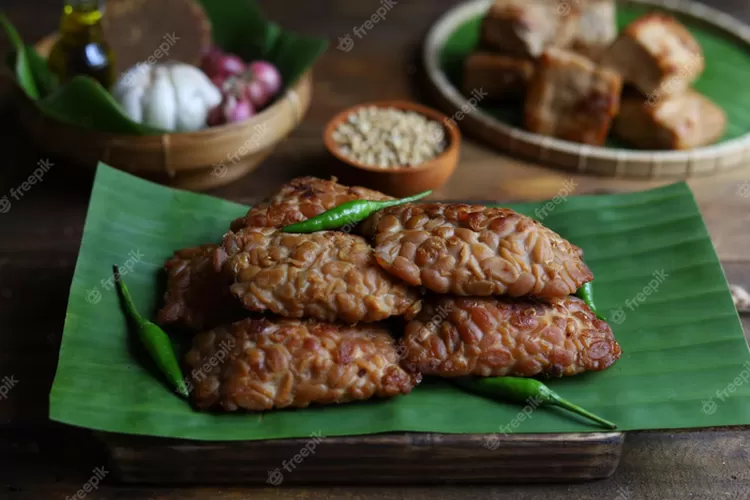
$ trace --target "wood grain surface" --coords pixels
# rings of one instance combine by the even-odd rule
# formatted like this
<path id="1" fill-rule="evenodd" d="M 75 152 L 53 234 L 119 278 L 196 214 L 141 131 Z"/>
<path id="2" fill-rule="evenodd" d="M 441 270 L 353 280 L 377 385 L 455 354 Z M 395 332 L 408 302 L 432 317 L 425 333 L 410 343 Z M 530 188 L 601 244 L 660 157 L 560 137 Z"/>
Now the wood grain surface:
<path id="1" fill-rule="evenodd" d="M 113 480 L 130 484 L 178 484 L 182 485 L 209 484 L 290 486 L 298 484 L 313 485 L 407 484 L 510 483 L 573 483 L 608 478 L 619 464 L 625 433 L 615 432 L 559 434 L 493 434 L 483 435 L 416 433 L 394 433 L 359 436 L 317 437 L 240 442 L 197 442 L 107 433 L 96 433 L 107 449 Z"/>
<path id="2" fill-rule="evenodd" d="M 98 467 L 108 467 L 102 447 L 87 430 L 52 424 L 47 420 L 48 394 L 56 364 L 69 288 L 80 242 L 92 178 L 49 156 L 20 133 L 16 112 L 5 88 L 0 93 L 0 145 L 3 153 L 0 171 L 0 199 L 7 195 L 11 209 L 0 214 L 0 377 L 12 377 L 18 382 L 0 401 L 0 498 L 32 500 L 73 498 L 80 489 L 87 499 L 283 499 L 458 499 L 469 498 L 605 500 L 746 499 L 750 494 L 750 430 L 628 433 L 620 467 L 609 480 L 576 485 L 491 486 L 426 488 L 421 486 L 316 488 L 201 487 L 197 488 L 116 486 L 106 474 L 94 492 L 82 490 Z M 316 66 L 312 107 L 304 122 L 252 176 L 211 194 L 250 204 L 295 175 L 328 175 L 337 171 L 325 154 L 321 138 L 323 126 L 337 111 L 363 101 L 403 98 L 426 101 L 416 57 L 428 26 L 455 1 L 401 0 L 361 38 L 354 36 L 352 27 L 361 26 L 380 4 L 379 0 L 262 0 L 266 13 L 287 28 L 331 38 L 332 46 Z M 577 194 L 643 190 L 665 182 L 626 181 L 568 174 L 508 157 L 465 138 L 460 165 L 449 183 L 435 194 L 435 198 L 511 201 L 551 198 L 563 187 L 563 181 L 574 181 Z M 729 280 L 750 288 L 750 171 L 749 167 L 714 177 L 690 181 Z M 35 41 L 56 28 L 60 0 L 3 0 L 2 7 L 27 41 Z M 708 3 L 750 23 L 747 0 L 715 0 Z M 43 159 L 52 163 L 40 183 L 22 184 Z M 350 34 L 355 44 L 349 52 L 336 49 L 338 38 Z M 8 42 L 0 35 L 0 51 L 5 52 Z M 346 180 L 357 180 L 349 171 Z M 744 316 L 746 331 L 750 323 Z"/>

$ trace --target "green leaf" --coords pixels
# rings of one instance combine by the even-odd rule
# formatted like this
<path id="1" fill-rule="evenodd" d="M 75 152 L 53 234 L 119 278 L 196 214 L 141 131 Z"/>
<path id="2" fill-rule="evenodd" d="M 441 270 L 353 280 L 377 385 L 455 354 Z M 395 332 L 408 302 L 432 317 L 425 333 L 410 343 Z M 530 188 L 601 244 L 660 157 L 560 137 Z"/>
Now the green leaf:
<path id="1" fill-rule="evenodd" d="M 750 47 L 734 36 L 712 26 L 703 20 L 670 12 L 686 26 L 696 39 L 704 52 L 706 63 L 705 71 L 695 83 L 694 88 L 719 105 L 727 114 L 728 122 L 727 130 L 720 142 L 725 142 L 746 135 L 750 130 L 750 86 L 734 83 L 747 81 L 750 64 Z M 463 61 L 476 47 L 479 37 L 479 29 L 481 18 L 477 17 L 466 22 L 457 28 L 448 38 L 439 55 L 440 65 L 448 78 L 458 90 L 462 88 L 462 75 Z M 499 120 L 515 127 L 522 128 L 523 118 L 522 109 L 518 106 L 480 102 L 479 107 Z M 618 27 L 621 29 L 640 16 L 653 11 L 653 7 L 626 2 L 617 4 Z M 633 148 L 611 136 L 607 141 L 607 146 L 628 149 Z"/>
<path id="2" fill-rule="evenodd" d="M 25 49 L 26 55 L 33 79 L 39 92 L 40 98 L 44 98 L 58 88 L 59 84 L 59 79 L 49 68 L 46 60 L 38 54 L 32 46 L 26 44 Z"/>
<path id="3" fill-rule="evenodd" d="M 130 120 L 109 92 L 105 89 L 94 79 L 83 76 L 76 76 L 64 85 L 60 86 L 48 96 L 40 102 L 40 110 L 46 115 L 72 125 L 115 133 L 134 135 L 160 134 L 165 132 Z"/>
<path id="4" fill-rule="evenodd" d="M 8 32 L 17 51 L 16 78 L 29 97 L 37 101 L 38 107 L 43 114 L 66 123 L 94 130 L 133 135 L 156 135 L 166 133 L 161 130 L 133 122 L 122 110 L 106 89 L 92 79 L 81 75 L 58 87 L 44 60 L 31 47 L 24 48 L 18 33 L 1 13 L 0 21 Z M 294 84 L 326 49 L 328 44 L 326 40 L 302 36 L 283 30 L 276 24 L 266 20 L 255 2 L 248 0 L 201 0 L 212 24 L 215 42 L 223 49 L 241 56 L 244 60 L 265 59 L 276 65 L 282 76 L 285 89 Z"/>
<path id="5" fill-rule="evenodd" d="M 237 54 L 245 60 L 263 59 L 274 63 L 281 73 L 285 87 L 293 85 L 299 78 L 328 47 L 328 40 L 302 36 L 282 29 L 276 24 L 266 20 L 256 2 L 245 0 L 200 0 L 213 24 L 214 38 L 217 44 L 225 50 Z"/>
<path id="6" fill-rule="evenodd" d="M 17 31 L 7 18 L 4 13 L 0 12 L 0 22 L 16 52 L 14 63 L 14 68 L 18 84 L 30 99 L 35 100 L 39 99 L 40 95 L 38 87 L 32 73 L 32 65 L 29 60 L 26 49 Z"/>
<path id="7" fill-rule="evenodd" d="M 50 396 L 50 417 L 56 421 L 105 431 L 196 439 L 245 440 L 309 436 L 314 431 L 330 436 L 399 431 L 458 433 L 537 432 L 586 432 L 594 430 L 587 422 L 558 409 L 540 408 L 522 422 L 517 418 L 522 407 L 490 400 L 463 391 L 446 382 L 428 378 L 409 395 L 388 400 L 256 414 L 242 413 L 227 414 L 198 412 L 177 395 L 128 348 L 128 327 L 112 287 L 110 265 L 116 262 L 128 282 L 138 309 L 152 317 L 161 300 L 164 261 L 177 248 L 219 241 L 232 219 L 245 213 L 246 207 L 217 198 L 166 188 L 100 164 L 96 177 L 68 305 L 57 372 Z M 616 421 L 621 430 L 684 428 L 750 424 L 750 354 L 721 267 L 688 185 L 682 183 L 636 194 L 572 197 L 550 209 L 543 202 L 510 205 L 528 215 L 544 209 L 544 223 L 584 249 L 586 260 L 596 275 L 597 305 L 607 314 L 624 353 L 621 359 L 608 371 L 550 381 L 546 384 L 563 397 L 608 420 Z"/>

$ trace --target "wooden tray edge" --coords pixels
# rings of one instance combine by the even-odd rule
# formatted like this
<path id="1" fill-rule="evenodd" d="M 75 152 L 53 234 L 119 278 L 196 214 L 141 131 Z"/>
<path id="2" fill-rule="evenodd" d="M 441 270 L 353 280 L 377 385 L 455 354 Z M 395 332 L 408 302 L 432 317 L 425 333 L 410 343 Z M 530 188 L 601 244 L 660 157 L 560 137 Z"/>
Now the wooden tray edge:
<path id="1" fill-rule="evenodd" d="M 550 434 L 486 434 L 389 433 L 373 435 L 224 442 L 192 441 L 97 432 L 96 437 L 105 444 L 114 478 L 123 483 L 178 484 L 262 484 L 274 486 L 286 484 L 517 483 L 540 482 L 582 482 L 609 477 L 619 465 L 625 434 L 621 432 Z"/>

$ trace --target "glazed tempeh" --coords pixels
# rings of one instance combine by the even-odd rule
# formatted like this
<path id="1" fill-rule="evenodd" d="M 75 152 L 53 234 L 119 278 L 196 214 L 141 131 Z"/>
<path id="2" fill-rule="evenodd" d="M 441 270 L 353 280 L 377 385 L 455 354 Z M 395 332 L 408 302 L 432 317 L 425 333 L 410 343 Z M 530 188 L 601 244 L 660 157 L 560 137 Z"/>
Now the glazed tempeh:
<path id="1" fill-rule="evenodd" d="M 212 260 L 217 245 L 204 245 L 178 250 L 164 265 L 167 275 L 167 291 L 165 295 L 165 304 L 159 312 L 158 321 L 162 324 L 175 324 L 194 331 L 198 331 L 239 319 L 244 316 L 236 312 L 242 309 L 229 292 L 231 281 L 215 272 Z M 333 180 L 325 180 L 312 177 L 295 178 L 282 187 L 279 192 L 250 209 L 247 215 L 234 221 L 231 226 L 237 230 L 246 227 L 272 227 L 279 228 L 317 215 L 346 201 L 361 199 L 384 200 L 391 198 L 379 192 L 360 187 L 350 187 L 342 185 Z"/>
<path id="2" fill-rule="evenodd" d="M 342 325 L 285 319 L 249 318 L 236 323 L 197 335 L 186 358 L 196 406 L 203 409 L 218 407 L 228 411 L 243 409 L 256 411 L 290 407 L 305 407 L 311 404 L 334 404 L 379 397 L 391 397 L 409 392 L 421 379 L 420 374 L 407 372 L 399 366 L 399 357 L 392 338 L 387 330 L 371 325 L 350 327 Z"/>
<path id="3" fill-rule="evenodd" d="M 306 317 L 326 321 L 340 321 L 352 324 L 362 321 L 373 322 L 413 312 L 420 306 L 417 293 L 381 269 L 375 261 L 373 250 L 362 237 L 335 231 L 327 231 L 308 234 L 289 234 L 266 228 L 247 228 L 237 233 L 227 233 L 222 247 L 217 252 L 216 263 L 235 280 L 230 289 L 246 309 L 259 312 L 268 311 L 287 317 L 298 318 Z"/>
<path id="4" fill-rule="evenodd" d="M 245 227 L 272 227 L 279 228 L 311 218 L 348 201 L 363 199 L 370 200 L 388 200 L 392 198 L 380 192 L 357 186 L 352 187 L 339 184 L 335 178 L 331 180 L 325 180 L 312 177 L 303 177 L 294 179 L 282 187 L 279 192 L 251 208 L 245 216 L 234 221 L 231 225 L 231 230 L 235 232 Z"/>
<path id="5" fill-rule="evenodd" d="M 196 331 L 230 322 L 242 317 L 242 308 L 239 303 L 229 292 L 230 280 L 214 271 L 213 257 L 218 245 L 203 245 L 177 251 L 164 265 L 167 276 L 167 290 L 164 297 L 165 305 L 158 311 L 157 322 L 163 325 L 172 324 Z"/>
<path id="6" fill-rule="evenodd" d="M 452 377 L 471 375 L 484 376 L 514 376 L 531 377 L 541 375 L 553 377 L 569 376 L 588 371 L 599 371 L 608 368 L 620 357 L 621 351 L 608 324 L 598 319 L 582 300 L 575 297 L 554 300 L 550 303 L 528 299 L 488 299 L 437 297 L 426 302 L 418 316 L 407 325 L 402 348 L 405 355 L 405 366 L 429 375 Z"/>
<path id="7" fill-rule="evenodd" d="M 540 297 L 564 297 L 574 293 L 583 284 L 593 279 L 593 275 L 582 259 L 582 250 L 532 219 L 508 209 L 460 204 L 410 204 L 386 209 L 376 213 L 362 224 L 359 231 L 374 239 L 376 260 L 385 270 L 413 286 L 423 286 L 436 293 L 472 296 L 509 295 L 515 297 L 529 295 Z"/>

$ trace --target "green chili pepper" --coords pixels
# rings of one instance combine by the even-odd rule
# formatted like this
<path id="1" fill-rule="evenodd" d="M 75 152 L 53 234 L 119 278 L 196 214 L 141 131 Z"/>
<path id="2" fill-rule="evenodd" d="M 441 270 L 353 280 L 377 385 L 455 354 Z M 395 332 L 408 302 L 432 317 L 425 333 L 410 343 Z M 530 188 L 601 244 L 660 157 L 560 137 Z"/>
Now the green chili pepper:
<path id="1" fill-rule="evenodd" d="M 590 419 L 609 429 L 616 429 L 616 425 L 593 414 L 565 400 L 537 379 L 512 377 L 470 377 L 453 379 L 454 383 L 467 391 L 495 399 L 505 399 L 521 403 L 526 403 L 538 401 L 537 405 L 546 404 L 563 408 Z"/>
<path id="2" fill-rule="evenodd" d="M 365 219 L 373 213 L 382 209 L 415 201 L 430 195 L 433 191 L 429 190 L 418 194 L 397 200 L 382 201 L 362 200 L 354 200 L 346 202 L 315 217 L 304 221 L 286 226 L 280 230 L 283 232 L 296 233 L 310 233 L 318 231 L 336 229 L 349 224 L 355 224 Z"/>
<path id="3" fill-rule="evenodd" d="M 128 317 L 136 324 L 140 341 L 158 367 L 176 389 L 178 393 L 186 397 L 189 395 L 181 369 L 175 355 L 171 341 L 166 333 L 158 326 L 142 317 L 138 312 L 133 302 L 126 285 L 122 280 L 117 266 L 113 266 L 116 282 L 123 299 Z"/>
<path id="4" fill-rule="evenodd" d="M 603 315 L 599 313 L 595 304 L 593 296 L 593 286 L 592 282 L 586 282 L 582 287 L 577 290 L 575 295 L 580 298 L 584 300 L 587 305 L 595 314 L 600 320 L 607 321 Z"/>

